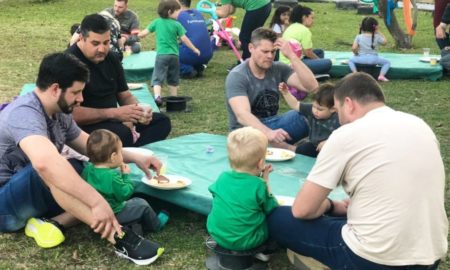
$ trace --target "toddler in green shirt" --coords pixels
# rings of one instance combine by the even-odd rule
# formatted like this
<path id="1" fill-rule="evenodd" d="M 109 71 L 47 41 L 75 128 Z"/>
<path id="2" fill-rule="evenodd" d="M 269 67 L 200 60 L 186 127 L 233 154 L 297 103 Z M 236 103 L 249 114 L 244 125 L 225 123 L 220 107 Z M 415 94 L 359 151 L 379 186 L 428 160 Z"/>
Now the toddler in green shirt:
<path id="1" fill-rule="evenodd" d="M 176 20 L 181 10 L 181 4 L 176 0 L 166 0 L 164 1 L 160 1 L 158 8 L 158 13 L 160 17 L 149 24 L 145 30 L 141 31 L 138 35 L 140 38 L 146 36 L 151 32 L 156 32 L 156 38 L 157 54 L 154 68 L 152 76 L 152 85 L 154 93 L 155 101 L 158 106 L 162 105 L 161 93 L 162 85 L 166 80 L 167 82 L 171 96 L 177 96 L 179 81 L 179 51 L 178 38 L 189 48 L 200 57 L 200 51 L 192 43 L 189 38 L 185 35 L 186 31 L 184 27 Z"/>
<path id="2" fill-rule="evenodd" d="M 268 143 L 267 137 L 260 131 L 252 127 L 244 127 L 232 131 L 228 137 L 227 146 L 230 165 L 233 170 L 223 172 L 209 188 L 213 196 L 212 208 L 207 220 L 207 230 L 218 245 L 229 250 L 242 251 L 258 247 L 266 243 L 269 238 L 266 217 L 278 204 L 275 198 L 270 191 L 268 175 L 272 170 L 271 164 L 265 165 L 265 159 Z"/>
<path id="3" fill-rule="evenodd" d="M 98 129 L 90 134 L 87 143 L 87 155 L 90 161 L 83 171 L 82 177 L 102 195 L 109 204 L 114 212 L 119 223 L 124 226 L 134 224 L 140 224 L 143 232 L 158 231 L 166 224 L 169 218 L 167 212 L 162 211 L 157 215 L 147 201 L 141 198 L 130 198 L 133 194 L 134 190 L 134 186 L 130 178 L 130 169 L 128 165 L 123 163 L 122 148 L 122 143 L 119 137 L 115 134 L 105 129 Z"/>

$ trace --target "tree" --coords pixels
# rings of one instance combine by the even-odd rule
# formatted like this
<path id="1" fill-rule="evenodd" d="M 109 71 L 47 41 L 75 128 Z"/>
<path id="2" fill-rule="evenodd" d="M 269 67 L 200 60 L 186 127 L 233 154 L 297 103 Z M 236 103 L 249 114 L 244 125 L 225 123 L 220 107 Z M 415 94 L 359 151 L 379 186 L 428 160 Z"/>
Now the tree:
<path id="1" fill-rule="evenodd" d="M 408 49 L 412 48 L 412 37 L 414 36 L 408 34 L 404 32 L 400 26 L 396 17 L 395 13 L 391 9 L 390 16 L 390 25 L 387 21 L 387 15 L 386 8 L 388 4 L 388 0 L 379 0 L 378 3 L 379 14 L 383 19 L 385 24 L 391 35 L 394 39 L 397 48 L 401 48 Z M 410 0 L 413 7 L 412 29 L 415 29 L 417 24 L 417 6 L 415 0 Z M 394 0 L 396 5 L 399 0 Z"/>

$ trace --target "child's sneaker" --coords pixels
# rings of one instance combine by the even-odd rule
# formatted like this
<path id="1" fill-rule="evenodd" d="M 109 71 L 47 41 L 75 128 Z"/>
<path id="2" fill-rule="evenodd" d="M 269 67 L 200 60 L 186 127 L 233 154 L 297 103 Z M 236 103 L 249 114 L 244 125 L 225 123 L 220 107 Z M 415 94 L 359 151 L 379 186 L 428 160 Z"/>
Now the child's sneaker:
<path id="1" fill-rule="evenodd" d="M 155 102 L 158 107 L 161 107 L 163 104 L 162 98 L 159 96 L 158 95 L 155 99 Z"/>
<path id="2" fill-rule="evenodd" d="M 271 256 L 269 255 L 271 254 L 265 254 L 261 252 L 260 253 L 256 253 L 254 256 L 254 258 L 255 258 L 263 262 L 267 262 L 269 261 Z"/>
<path id="3" fill-rule="evenodd" d="M 378 81 L 387 82 L 389 81 L 385 76 L 381 75 L 378 76 Z"/>
<path id="4" fill-rule="evenodd" d="M 167 223 L 170 217 L 169 213 L 167 211 L 163 210 L 161 210 L 161 212 L 157 215 L 159 216 L 157 216 L 160 222 L 160 226 L 159 226 L 158 230 L 162 230 L 163 228 Z"/>
<path id="5" fill-rule="evenodd" d="M 27 222 L 25 229 L 25 234 L 29 237 L 34 238 L 39 247 L 46 248 L 51 248 L 57 246 L 62 243 L 65 239 L 62 230 L 62 226 L 57 222 L 52 220 L 35 218 L 30 218 Z"/>
<path id="6" fill-rule="evenodd" d="M 123 235 L 121 236 L 115 235 L 114 237 L 116 244 L 114 245 L 116 254 L 120 257 L 128 259 L 138 265 L 147 265 L 152 263 L 159 257 L 163 254 L 164 248 L 159 247 L 159 245 L 153 242 L 138 235 L 129 228 L 127 227 L 122 227 Z"/>

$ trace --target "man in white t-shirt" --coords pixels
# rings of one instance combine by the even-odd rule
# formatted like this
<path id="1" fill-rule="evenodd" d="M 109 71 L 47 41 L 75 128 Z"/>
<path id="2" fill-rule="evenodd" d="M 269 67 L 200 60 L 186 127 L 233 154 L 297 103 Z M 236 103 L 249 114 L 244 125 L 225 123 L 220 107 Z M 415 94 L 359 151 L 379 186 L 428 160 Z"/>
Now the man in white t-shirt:
<path id="1" fill-rule="evenodd" d="M 272 213 L 268 220 L 271 237 L 282 245 L 302 255 L 316 259 L 332 269 L 409 269 L 398 266 L 414 266 L 414 269 L 437 269 L 440 259 L 446 255 L 447 247 L 448 221 L 444 207 L 445 173 L 437 139 L 430 127 L 421 119 L 413 115 L 393 110 L 385 105 L 384 96 L 377 82 L 367 74 L 355 73 L 344 78 L 335 86 L 335 104 L 342 126 L 333 132 L 324 146 L 304 185 L 298 194 L 292 207 L 280 207 Z M 340 184 L 349 196 L 349 200 L 335 201 L 327 198 L 328 193 Z"/>

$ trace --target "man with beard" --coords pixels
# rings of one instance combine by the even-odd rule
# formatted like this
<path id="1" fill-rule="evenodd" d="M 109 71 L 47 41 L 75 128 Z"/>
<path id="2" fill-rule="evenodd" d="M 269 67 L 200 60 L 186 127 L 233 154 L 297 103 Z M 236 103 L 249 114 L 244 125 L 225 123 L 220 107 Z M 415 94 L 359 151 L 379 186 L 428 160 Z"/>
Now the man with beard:
<path id="1" fill-rule="evenodd" d="M 112 15 L 115 19 L 119 21 L 120 25 L 121 35 L 121 44 L 132 46 L 132 45 L 137 46 L 135 49 L 136 51 L 140 50 L 140 45 L 137 41 L 136 36 L 139 31 L 139 21 L 138 17 L 135 12 L 128 9 L 128 0 L 115 0 L 113 8 L 107 8 L 103 11 L 105 11 Z"/>
<path id="2" fill-rule="evenodd" d="M 105 18 L 97 13 L 85 16 L 80 27 L 80 39 L 67 50 L 87 65 L 90 71 L 90 79 L 83 92 L 83 100 L 80 107 L 74 109 L 73 116 L 78 125 L 85 131 L 89 133 L 97 129 L 107 129 L 118 135 L 122 141 L 124 147 L 135 146 L 141 146 L 153 142 L 165 139 L 168 135 L 171 129 L 170 119 L 165 115 L 158 113 L 145 113 L 143 108 L 137 105 L 138 101 L 129 90 L 125 78 L 123 67 L 115 55 L 109 51 L 110 35 L 110 28 Z"/>
<path id="3" fill-rule="evenodd" d="M 292 110 L 282 115 L 277 115 L 279 107 L 279 96 L 278 85 L 283 82 L 300 90 L 310 92 L 318 86 L 313 74 L 299 59 L 291 49 L 289 43 L 282 40 L 278 40 L 275 32 L 266 28 L 258 28 L 252 32 L 251 42 L 249 48 L 251 55 L 249 59 L 235 68 L 228 74 L 225 85 L 230 130 L 245 126 L 251 126 L 258 129 L 264 133 L 272 145 L 285 148 L 289 148 L 291 144 L 296 142 L 308 135 L 308 127 L 305 118 L 297 112 Z M 292 68 L 282 62 L 273 62 L 277 48 L 291 61 Z"/>
<path id="4" fill-rule="evenodd" d="M 140 252 L 139 256 L 144 258 L 152 255 L 142 249 L 152 245 L 150 241 L 137 236 L 127 228 L 121 228 L 112 210 L 106 200 L 93 188 L 81 178 L 73 166 L 73 162 L 66 160 L 60 153 L 65 143 L 79 152 L 85 155 L 88 135 L 77 126 L 70 113 L 83 101 L 82 92 L 89 77 L 89 70 L 84 64 L 71 54 L 55 53 L 45 56 L 40 66 L 35 90 L 28 94 L 21 96 L 8 105 L 0 114 L 0 188 L 0 232 L 15 232 L 25 227 L 25 234 L 35 239 L 38 245 L 44 248 L 50 248 L 58 245 L 64 241 L 63 228 L 75 224 L 79 220 L 88 225 L 97 233 L 115 245 L 116 249 L 128 251 L 128 258 L 134 258 L 136 251 Z M 159 172 L 161 164 L 156 158 L 133 154 L 124 151 L 124 161 L 133 162 L 148 175 L 150 166 Z M 132 242 L 137 239 L 139 243 Z"/>

